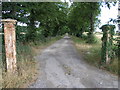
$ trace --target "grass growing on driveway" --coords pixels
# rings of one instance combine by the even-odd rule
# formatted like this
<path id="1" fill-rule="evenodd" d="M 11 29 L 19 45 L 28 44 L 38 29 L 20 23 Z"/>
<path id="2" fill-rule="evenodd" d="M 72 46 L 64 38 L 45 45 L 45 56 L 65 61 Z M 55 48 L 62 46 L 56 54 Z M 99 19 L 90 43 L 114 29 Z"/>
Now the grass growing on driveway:
<path id="1" fill-rule="evenodd" d="M 50 38 L 45 41 L 47 42 L 42 43 L 38 42 L 37 44 L 32 43 L 24 44 L 17 43 L 17 63 L 18 71 L 18 75 L 12 75 L 12 76 L 8 74 L 5 72 L 3 72 L 3 82 L 4 82 L 2 87 L 5 88 L 26 88 L 26 87 L 37 79 L 38 69 L 37 61 L 34 58 L 34 57 L 37 53 L 42 51 L 42 50 L 56 41 L 62 37 L 53 37 L 55 38 Z"/>
<path id="2" fill-rule="evenodd" d="M 82 39 L 72 36 L 72 40 L 74 41 L 75 46 L 80 54 L 81 55 L 83 56 L 84 60 L 90 64 L 91 65 L 93 65 L 99 68 L 100 63 L 99 63 L 101 59 L 101 42 L 99 38 L 98 41 L 96 44 L 91 44 L 85 43 L 87 42 L 83 39 Z M 106 70 L 114 74 L 118 75 L 118 60 L 115 58 L 111 64 L 103 66 L 103 68 L 102 69 Z"/>

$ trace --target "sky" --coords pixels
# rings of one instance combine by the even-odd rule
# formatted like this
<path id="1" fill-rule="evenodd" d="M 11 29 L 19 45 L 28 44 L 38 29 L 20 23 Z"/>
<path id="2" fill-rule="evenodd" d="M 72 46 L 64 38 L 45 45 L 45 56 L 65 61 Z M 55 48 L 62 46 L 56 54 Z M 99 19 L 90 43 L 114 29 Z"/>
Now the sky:
<path id="1" fill-rule="evenodd" d="M 110 18 L 116 19 L 118 14 L 118 4 L 114 5 L 116 6 L 112 6 L 109 10 L 109 8 L 104 6 L 105 7 L 101 7 L 101 16 L 98 18 L 100 19 L 102 24 L 104 24 L 108 21 L 109 21 Z"/>
<path id="2" fill-rule="evenodd" d="M 117 19 L 118 13 L 118 2 L 115 6 L 111 6 L 110 10 L 108 7 L 105 7 L 107 6 L 101 7 L 101 14 L 98 18 L 101 20 L 101 24 L 100 25 L 97 29 L 96 31 L 99 31 L 99 27 L 100 27 L 105 24 L 107 24 L 107 22 L 111 19 L 109 18 Z M 113 24 L 116 25 L 116 30 L 118 30 L 118 28 L 117 24 Z M 112 24 L 114 23 L 109 23 Z"/>

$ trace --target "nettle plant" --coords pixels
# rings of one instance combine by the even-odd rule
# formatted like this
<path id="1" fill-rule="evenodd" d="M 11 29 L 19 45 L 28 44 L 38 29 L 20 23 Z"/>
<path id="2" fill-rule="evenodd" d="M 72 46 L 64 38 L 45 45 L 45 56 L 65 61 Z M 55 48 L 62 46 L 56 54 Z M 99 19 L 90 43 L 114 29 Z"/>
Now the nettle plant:
<path id="1" fill-rule="evenodd" d="M 108 24 L 104 25 L 99 29 L 102 29 L 103 35 L 102 40 L 102 44 L 101 57 L 101 64 L 109 64 L 110 63 L 112 58 L 113 58 L 113 48 L 112 50 L 113 44 L 113 37 L 114 33 L 115 25 L 111 25 Z"/>

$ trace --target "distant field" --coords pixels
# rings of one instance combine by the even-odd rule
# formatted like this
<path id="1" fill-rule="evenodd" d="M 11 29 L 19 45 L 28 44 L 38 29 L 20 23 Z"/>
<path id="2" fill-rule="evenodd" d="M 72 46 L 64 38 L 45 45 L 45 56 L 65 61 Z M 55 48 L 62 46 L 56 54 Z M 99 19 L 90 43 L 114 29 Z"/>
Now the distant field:
<path id="1" fill-rule="evenodd" d="M 95 34 L 95 36 L 96 36 L 100 39 L 101 39 L 103 35 L 101 34 Z"/>
<path id="2" fill-rule="evenodd" d="M 97 33 L 95 35 L 100 41 L 103 36 L 103 34 Z M 114 39 L 120 37 L 118 35 L 114 35 L 113 37 Z M 113 40 L 114 44 L 117 43 L 115 40 Z"/>

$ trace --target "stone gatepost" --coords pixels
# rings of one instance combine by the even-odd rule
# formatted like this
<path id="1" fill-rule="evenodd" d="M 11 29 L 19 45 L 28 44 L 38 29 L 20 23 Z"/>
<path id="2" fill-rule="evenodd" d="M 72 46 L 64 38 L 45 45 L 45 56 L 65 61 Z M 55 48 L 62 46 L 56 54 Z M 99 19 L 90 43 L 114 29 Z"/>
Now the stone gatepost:
<path id="1" fill-rule="evenodd" d="M 113 37 L 114 33 L 115 25 L 111 25 L 107 24 L 105 25 L 104 25 L 99 29 L 102 29 L 103 33 L 102 42 L 101 57 L 101 64 L 109 64 L 111 62 L 113 51 L 112 52 L 113 41 Z"/>
<path id="2" fill-rule="evenodd" d="M 16 58 L 16 40 L 15 29 L 15 25 L 17 21 L 18 20 L 8 19 L 3 19 L 1 20 L 4 25 L 4 33 L 5 47 L 5 51 L 6 55 L 5 53 L 6 57 L 6 66 L 7 72 L 10 72 L 15 73 L 17 71 Z"/>

